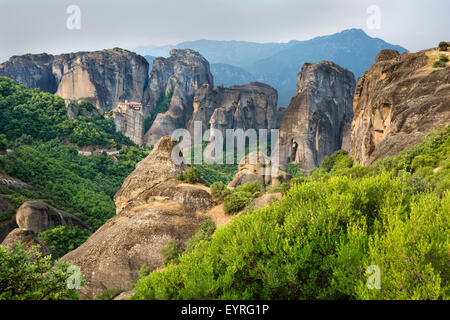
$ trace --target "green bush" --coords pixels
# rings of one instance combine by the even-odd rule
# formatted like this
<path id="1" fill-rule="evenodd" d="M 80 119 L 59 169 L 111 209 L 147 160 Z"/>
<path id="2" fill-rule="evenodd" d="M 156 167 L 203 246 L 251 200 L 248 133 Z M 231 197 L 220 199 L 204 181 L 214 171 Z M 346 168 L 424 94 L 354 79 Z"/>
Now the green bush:
<path id="1" fill-rule="evenodd" d="M 189 168 L 185 170 L 182 174 L 178 174 L 175 178 L 177 180 L 184 181 L 190 184 L 194 184 L 197 183 L 202 182 L 198 169 L 194 167 L 189 167 Z"/>
<path id="2" fill-rule="evenodd" d="M 244 192 L 249 193 L 252 195 L 252 199 L 253 198 L 261 196 L 264 191 L 264 189 L 261 184 L 260 184 L 256 181 L 255 181 L 251 183 L 249 182 L 243 185 L 237 186 L 235 190 L 237 191 L 235 192 Z"/>
<path id="3" fill-rule="evenodd" d="M 438 60 L 440 61 L 436 61 L 433 63 L 433 67 L 436 68 L 442 68 L 446 67 L 446 63 L 442 61 Z"/>
<path id="4" fill-rule="evenodd" d="M 194 234 L 190 240 L 186 242 L 186 246 L 185 253 L 189 253 L 193 251 L 197 245 L 203 241 L 210 241 L 213 233 L 215 232 L 216 228 L 215 223 L 208 219 L 202 223 L 200 227 Z"/>
<path id="5" fill-rule="evenodd" d="M 6 150 L 8 146 L 8 144 L 7 139 L 5 134 L 0 134 L 0 150 Z"/>
<path id="6" fill-rule="evenodd" d="M 378 176 L 355 179 L 347 177 L 332 177 L 325 181 L 316 181 L 293 186 L 280 203 L 276 202 L 266 208 L 250 212 L 233 220 L 224 228 L 218 229 L 210 242 L 202 242 L 191 253 L 181 256 L 179 265 L 172 265 L 160 272 L 154 272 L 137 283 L 135 299 L 390 299 L 417 298 L 448 299 L 449 287 L 446 265 L 448 261 L 449 207 L 449 192 L 442 197 L 432 193 L 425 193 L 419 198 L 407 194 L 401 178 L 394 178 L 387 173 Z M 382 271 L 382 290 L 369 290 L 366 286 L 367 277 L 365 271 L 369 265 L 378 265 Z"/>
<path id="7" fill-rule="evenodd" d="M 149 269 L 148 265 L 145 262 L 141 267 L 138 272 L 138 278 L 140 279 L 145 277 L 148 276 L 149 272 L 150 272 Z"/>
<path id="8" fill-rule="evenodd" d="M 433 167 L 436 165 L 436 161 L 432 156 L 428 155 L 417 155 L 413 160 L 411 164 L 411 169 L 415 171 L 416 170 L 420 168 L 427 167 Z"/>
<path id="9" fill-rule="evenodd" d="M 341 150 L 340 150 L 329 156 L 327 156 L 322 160 L 321 167 L 325 172 L 333 172 L 349 168 L 350 168 L 354 165 L 353 159 L 348 156 L 348 152 Z"/>
<path id="10" fill-rule="evenodd" d="M 50 228 L 38 234 L 38 237 L 42 239 L 46 243 L 50 250 L 54 259 L 60 258 L 70 251 L 74 250 L 82 244 L 88 239 L 91 234 L 88 230 L 84 230 L 77 227 L 69 226 L 59 226 L 52 228 Z"/>
<path id="11" fill-rule="evenodd" d="M 172 263 L 178 263 L 179 259 L 180 254 L 181 255 L 182 251 L 175 240 L 171 240 L 162 248 L 161 253 L 163 254 L 164 260 L 164 265 L 166 266 Z"/>
<path id="12" fill-rule="evenodd" d="M 210 190 L 213 197 L 219 200 L 224 200 L 225 197 L 231 193 L 231 190 L 228 189 L 226 185 L 225 185 L 221 182 L 215 182 L 210 186 Z"/>
<path id="13" fill-rule="evenodd" d="M 443 41 L 444 42 L 440 42 L 439 45 L 439 50 L 442 51 L 446 51 L 448 50 L 448 46 L 449 46 L 447 42 Z"/>
<path id="14" fill-rule="evenodd" d="M 449 57 L 446 55 L 441 55 L 440 57 L 440 61 L 445 63 L 449 62 Z"/>
<path id="15" fill-rule="evenodd" d="M 85 284 L 81 274 L 76 275 L 70 271 L 71 264 L 60 261 L 53 262 L 50 256 L 43 257 L 33 248 L 26 252 L 22 244 L 18 244 L 11 252 L 4 247 L 0 245 L 0 300 L 73 300 L 79 298 L 75 289 L 69 289 L 66 281 L 70 281 L 72 276 L 79 276 L 80 285 Z"/>
<path id="16" fill-rule="evenodd" d="M 223 206 L 225 214 L 231 215 L 237 213 L 241 210 L 245 208 L 252 200 L 254 198 L 252 193 L 243 191 L 234 191 L 234 192 L 224 198 L 224 204 Z"/>

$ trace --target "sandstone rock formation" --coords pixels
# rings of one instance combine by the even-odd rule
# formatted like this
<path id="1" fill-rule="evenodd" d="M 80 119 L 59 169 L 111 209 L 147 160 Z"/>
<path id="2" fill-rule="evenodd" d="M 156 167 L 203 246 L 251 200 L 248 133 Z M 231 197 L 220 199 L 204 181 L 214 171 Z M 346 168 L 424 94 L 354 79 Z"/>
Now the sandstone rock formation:
<path id="1" fill-rule="evenodd" d="M 213 87 L 213 77 L 210 71 L 210 66 L 208 61 L 196 51 L 187 49 L 183 50 L 179 49 L 175 49 L 170 52 L 170 58 L 158 58 L 154 60 L 153 69 L 150 75 L 148 95 L 148 100 L 149 110 L 157 108 L 157 101 L 163 96 L 171 91 L 172 97 L 167 112 L 158 114 L 152 126 L 146 135 L 146 140 L 148 145 L 154 145 L 161 137 L 169 135 L 176 129 L 181 128 L 185 128 L 192 115 L 193 109 L 193 101 L 196 90 L 204 84 L 208 84 Z"/>
<path id="2" fill-rule="evenodd" d="M 119 103 L 119 105 L 113 110 L 114 120 L 116 126 L 116 130 L 123 133 L 127 137 L 141 147 L 144 143 L 144 114 L 141 103 L 135 103 L 126 101 L 123 103 Z"/>
<path id="3" fill-rule="evenodd" d="M 443 54 L 450 57 L 450 52 L 439 52 L 436 48 L 415 53 L 405 53 L 401 55 L 395 50 L 383 50 L 377 57 L 375 62 L 365 75 L 359 79 L 354 100 L 354 117 L 352 125 L 351 154 L 361 165 L 368 165 L 381 158 L 395 155 L 407 148 L 420 142 L 427 132 L 441 124 L 446 125 L 450 124 L 450 64 L 440 70 L 432 67 L 433 63 Z"/>
<path id="4" fill-rule="evenodd" d="M 133 101 L 146 102 L 144 98 L 148 84 L 148 73 L 149 67 L 145 58 L 126 50 L 115 48 L 115 49 L 92 52 L 82 52 L 59 55 L 55 56 L 44 54 L 17 56 L 13 57 L 8 61 L 0 65 L 0 75 L 7 76 L 30 88 L 37 88 L 57 95 L 63 98 L 76 101 L 85 100 L 89 101 L 105 113 L 113 109 L 118 101 L 128 100 Z"/>
<path id="5" fill-rule="evenodd" d="M 71 214 L 51 207 L 42 202 L 34 201 L 29 201 L 22 204 L 22 206 L 17 210 L 16 217 L 16 221 L 19 227 L 19 228 L 34 231 L 36 234 L 49 228 L 62 225 L 73 226 L 92 231 L 90 227 L 83 222 L 78 218 Z"/>
<path id="6" fill-rule="evenodd" d="M 8 250 L 13 250 L 16 245 L 20 242 L 24 245 L 25 249 L 28 250 L 35 246 L 39 246 L 38 251 L 43 255 L 41 256 L 46 256 L 51 254 L 50 250 L 44 241 L 36 237 L 36 233 L 31 230 L 20 228 L 16 228 L 8 234 L 1 244 Z"/>
<path id="7" fill-rule="evenodd" d="M 225 129 L 243 129 L 244 131 L 251 128 L 256 129 L 272 129 L 279 128 L 282 111 L 278 109 L 277 104 L 278 96 L 277 91 L 268 85 L 258 82 L 254 82 L 244 85 L 238 85 L 227 88 L 220 86 L 214 89 L 207 84 L 198 89 L 194 98 L 193 107 L 194 109 L 192 118 L 188 126 L 189 130 L 193 133 L 194 121 L 202 121 L 202 131 L 212 128 L 217 129 L 224 133 Z"/>
<path id="8" fill-rule="evenodd" d="M 353 115 L 352 104 L 355 85 L 355 79 L 352 73 L 331 62 L 324 62 L 304 65 L 298 77 L 297 91 L 283 117 L 280 130 L 280 163 L 284 164 L 288 161 L 299 164 L 300 169 L 308 172 L 314 168 L 319 167 L 324 157 L 330 155 L 341 148 L 346 124 L 351 123 Z"/>
<path id="9" fill-rule="evenodd" d="M 58 83 L 52 71 L 52 67 L 54 56 L 44 53 L 42 54 L 29 54 L 21 56 L 13 56 L 6 62 L 0 65 L 0 75 L 9 77 L 29 88 L 38 88 L 46 92 L 55 93 L 58 87 Z"/>
<path id="10" fill-rule="evenodd" d="M 131 284 L 137 281 L 139 270 L 143 264 L 147 264 L 151 271 L 163 265 L 163 257 L 161 250 L 170 240 L 174 240 L 181 245 L 190 238 L 205 219 L 200 213 L 213 205 L 213 200 L 206 187 L 186 184 L 172 179 L 178 174 L 184 171 L 186 167 L 175 165 L 171 160 L 170 156 L 175 144 L 170 137 L 164 137 L 159 141 L 150 155 L 138 164 L 134 172 L 127 178 L 115 197 L 117 216 L 111 219 L 99 229 L 80 247 L 64 256 L 63 260 L 72 262 L 80 267 L 86 279 L 86 286 L 82 288 L 80 292 L 83 297 L 93 297 L 106 289 L 116 289 L 129 290 Z"/>
<path id="11" fill-rule="evenodd" d="M 271 159 L 267 156 L 260 152 L 252 152 L 243 158 L 240 163 L 238 172 L 228 186 L 230 188 L 235 188 L 246 183 L 257 182 L 264 187 L 275 186 L 285 182 L 289 182 L 291 180 L 292 176 L 277 168 L 271 169 Z"/>

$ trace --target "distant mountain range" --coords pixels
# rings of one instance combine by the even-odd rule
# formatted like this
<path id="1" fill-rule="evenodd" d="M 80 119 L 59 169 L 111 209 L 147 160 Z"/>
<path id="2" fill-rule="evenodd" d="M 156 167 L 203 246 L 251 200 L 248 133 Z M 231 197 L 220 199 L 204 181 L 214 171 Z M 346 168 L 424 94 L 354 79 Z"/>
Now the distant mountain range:
<path id="1" fill-rule="evenodd" d="M 393 49 L 402 53 L 408 51 L 400 46 L 390 44 L 380 39 L 370 37 L 362 29 L 349 29 L 332 35 L 319 37 L 305 41 L 298 41 L 294 40 L 287 43 L 259 43 L 239 41 L 227 41 L 203 40 L 184 42 L 174 45 L 139 47 L 131 50 L 145 56 L 150 64 L 158 56 L 168 57 L 170 50 L 175 48 L 182 49 L 193 49 L 202 54 L 211 64 L 211 71 L 217 84 L 221 83 L 226 86 L 254 81 L 262 81 L 274 87 L 279 93 L 279 105 L 286 106 L 296 91 L 297 75 L 305 62 L 313 63 L 325 60 L 334 62 L 354 73 L 356 78 L 360 77 L 372 65 L 377 54 L 384 49 Z"/>

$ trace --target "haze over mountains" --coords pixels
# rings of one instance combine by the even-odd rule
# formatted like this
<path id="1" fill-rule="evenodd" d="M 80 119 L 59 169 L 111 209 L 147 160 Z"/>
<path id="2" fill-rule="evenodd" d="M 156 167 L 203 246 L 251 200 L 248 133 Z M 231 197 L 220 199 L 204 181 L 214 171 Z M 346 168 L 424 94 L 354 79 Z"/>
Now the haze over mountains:
<path id="1" fill-rule="evenodd" d="M 393 49 L 402 53 L 407 51 L 404 47 L 387 43 L 381 39 L 369 37 L 362 29 L 350 29 L 331 35 L 318 37 L 307 41 L 298 41 L 294 40 L 287 43 L 259 43 L 239 41 L 227 41 L 203 40 L 184 42 L 174 45 L 139 47 L 131 50 L 145 56 L 150 63 L 157 56 L 168 57 L 170 49 L 193 49 L 202 54 L 211 64 L 211 71 L 217 84 L 221 83 L 227 86 L 247 83 L 251 81 L 262 81 L 272 86 L 279 91 L 279 105 L 286 106 L 296 91 L 297 75 L 304 63 L 313 63 L 325 60 L 332 61 L 353 72 L 358 79 L 372 65 L 377 54 L 384 49 Z"/>

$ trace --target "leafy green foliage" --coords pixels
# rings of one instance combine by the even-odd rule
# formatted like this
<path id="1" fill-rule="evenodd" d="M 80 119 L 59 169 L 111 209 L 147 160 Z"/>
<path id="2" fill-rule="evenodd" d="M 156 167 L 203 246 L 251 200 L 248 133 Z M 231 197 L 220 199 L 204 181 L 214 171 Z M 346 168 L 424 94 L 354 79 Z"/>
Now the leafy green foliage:
<path id="1" fill-rule="evenodd" d="M 150 273 L 148 265 L 145 262 L 141 267 L 138 272 L 138 278 L 140 279 L 146 277 Z"/>
<path id="2" fill-rule="evenodd" d="M 450 129 L 446 128 L 432 133 L 419 145 L 404 151 L 397 156 L 383 159 L 368 168 L 357 166 L 350 167 L 345 154 L 339 153 L 330 162 L 310 176 L 294 179 L 289 190 L 282 200 L 262 209 L 252 210 L 234 219 L 226 226 L 215 231 L 211 241 L 200 242 L 190 253 L 180 256 L 178 265 L 170 265 L 164 271 L 153 272 L 135 285 L 136 294 L 132 299 L 450 299 L 450 291 L 448 269 L 450 192 L 449 187 Z M 372 265 L 379 266 L 381 273 L 381 290 L 370 290 L 366 284 L 368 277 L 365 270 Z M 433 170 L 436 165 L 440 170 Z"/>
<path id="3" fill-rule="evenodd" d="M 214 232 L 215 232 L 216 228 L 215 224 L 210 220 L 208 220 L 210 219 L 206 220 L 201 224 L 200 228 L 196 230 L 196 231 L 190 240 L 186 242 L 186 246 L 185 253 L 189 253 L 193 251 L 197 245 L 198 245 L 203 241 L 210 241 Z"/>
<path id="4" fill-rule="evenodd" d="M 243 185 L 237 186 L 235 190 L 237 192 L 247 192 L 251 194 L 252 198 L 258 197 L 261 196 L 264 191 L 264 189 L 261 184 L 257 183 L 259 182 L 253 181 L 255 182 L 249 182 Z"/>
<path id="5" fill-rule="evenodd" d="M 329 156 L 325 157 L 322 162 L 321 167 L 325 172 L 333 172 L 344 169 L 353 167 L 353 159 L 348 156 L 348 152 L 341 150 L 340 150 Z"/>
<path id="6" fill-rule="evenodd" d="M 228 189 L 226 185 L 225 185 L 221 182 L 215 182 L 210 186 L 210 190 L 213 197 L 219 200 L 224 200 L 225 197 L 231 193 L 231 190 Z"/>
<path id="7" fill-rule="evenodd" d="M 225 214 L 231 215 L 232 214 L 238 213 L 239 211 L 243 209 L 250 203 L 253 198 L 252 194 L 249 192 L 241 192 L 235 191 L 229 195 L 224 198 L 224 204 L 223 206 Z"/>
<path id="8" fill-rule="evenodd" d="M 76 215 L 95 229 L 99 227 L 108 219 L 115 215 L 115 206 L 112 198 L 122 184 L 123 180 L 134 170 L 135 164 L 143 158 L 148 152 L 134 147 L 123 149 L 118 157 L 118 164 L 105 155 L 96 155 L 89 157 L 79 155 L 75 147 L 65 146 L 54 140 L 43 145 L 39 143 L 32 145 L 19 145 L 10 153 L 0 158 L 0 172 L 4 172 L 34 186 L 32 191 L 13 190 L 11 194 L 6 194 L 5 198 L 17 209 L 24 201 L 35 200 L 45 200 L 48 204 Z"/>
<path id="9" fill-rule="evenodd" d="M 162 248 L 161 253 L 163 254 L 164 260 L 164 265 L 168 265 L 174 263 L 178 263 L 180 255 L 182 254 L 182 251 L 179 246 L 175 240 L 169 240 L 167 244 Z"/>
<path id="10" fill-rule="evenodd" d="M 185 170 L 182 174 L 177 175 L 176 178 L 177 180 L 184 181 L 190 184 L 194 184 L 197 183 L 202 182 L 198 169 L 194 167 L 189 167 L 189 168 Z"/>
<path id="11" fill-rule="evenodd" d="M 0 77 L 0 134 L 4 134 L 10 142 L 24 136 L 30 136 L 33 140 L 48 141 L 55 139 L 67 139 L 71 142 L 81 146 L 98 145 L 102 147 L 119 147 L 123 144 L 128 145 L 135 145 L 132 141 L 116 131 L 114 121 L 97 114 L 87 117 L 80 116 L 76 119 L 68 119 L 66 115 L 66 107 L 63 99 L 48 93 L 42 92 L 37 89 L 28 89 L 6 77 Z M 87 101 L 81 101 L 79 107 L 92 111 L 95 107 Z"/>
<path id="12" fill-rule="evenodd" d="M 8 142 L 5 134 L 0 134 L 0 150 L 6 150 L 8 146 Z"/>
<path id="13" fill-rule="evenodd" d="M 46 243 L 50 250 L 54 259 L 60 258 L 70 251 L 74 250 L 88 239 L 91 234 L 89 231 L 81 229 L 76 227 L 68 226 L 57 226 L 59 227 L 50 228 L 38 234 L 38 237 Z"/>
<path id="14" fill-rule="evenodd" d="M 449 46 L 447 42 L 443 41 L 439 43 L 439 50 L 442 51 L 446 51 L 448 50 L 448 46 Z"/>
<path id="15" fill-rule="evenodd" d="M 70 265 L 59 260 L 54 263 L 52 261 L 51 256 L 42 257 L 34 248 L 26 252 L 22 244 L 18 244 L 11 252 L 0 245 L 0 300 L 55 300 L 66 299 L 70 300 L 79 299 L 75 289 L 69 289 L 66 282 L 73 275 L 67 272 Z M 83 279 L 80 283 L 83 284 Z"/>

